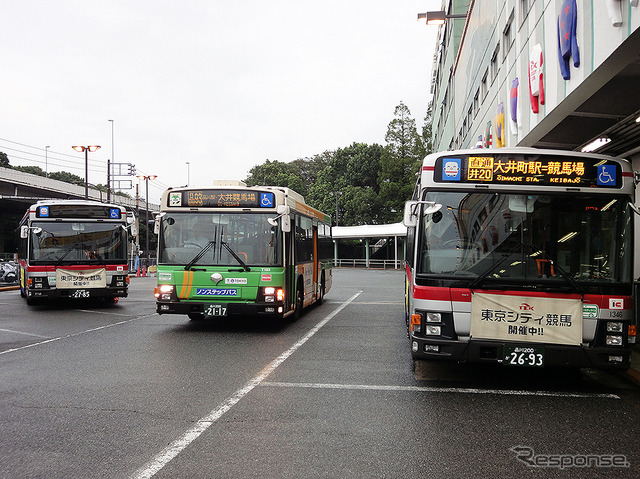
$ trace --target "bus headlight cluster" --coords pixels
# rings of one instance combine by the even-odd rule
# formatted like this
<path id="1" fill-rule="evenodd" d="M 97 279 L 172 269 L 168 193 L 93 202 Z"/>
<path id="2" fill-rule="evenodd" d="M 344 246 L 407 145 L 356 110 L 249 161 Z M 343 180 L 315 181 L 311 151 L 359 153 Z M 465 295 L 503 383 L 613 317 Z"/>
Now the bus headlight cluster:
<path id="1" fill-rule="evenodd" d="M 607 346 L 622 346 L 623 344 L 624 323 L 619 321 L 608 321 L 606 327 L 607 333 L 621 333 L 619 334 L 607 334 L 605 338 L 605 342 Z"/>
<path id="2" fill-rule="evenodd" d="M 440 336 L 442 333 L 442 313 L 438 312 L 424 312 L 423 314 L 415 313 L 411 315 L 410 331 L 413 333 L 423 333 L 430 336 Z M 435 323 L 441 323 L 439 324 L 433 324 Z"/>
<path id="3" fill-rule="evenodd" d="M 174 290 L 174 286 L 172 285 L 165 284 L 158 286 L 154 289 L 154 296 L 159 300 L 170 301 Z"/>
<path id="4" fill-rule="evenodd" d="M 281 288 L 270 287 L 266 287 L 263 289 L 265 302 L 280 302 L 284 301 L 284 290 Z"/>

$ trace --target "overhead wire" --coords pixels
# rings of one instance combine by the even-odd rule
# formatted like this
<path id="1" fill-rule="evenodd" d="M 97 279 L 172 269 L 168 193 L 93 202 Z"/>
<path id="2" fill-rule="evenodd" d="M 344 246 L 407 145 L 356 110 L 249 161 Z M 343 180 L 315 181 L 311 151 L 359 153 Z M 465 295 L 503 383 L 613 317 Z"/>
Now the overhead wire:
<path id="1" fill-rule="evenodd" d="M 49 165 L 81 172 L 85 171 L 85 159 L 84 155 L 77 155 L 60 152 L 15 141 L 3 138 L 0 138 L 0 148 L 13 153 L 6 153 L 10 161 L 13 159 L 37 164 L 37 167 L 44 164 L 47 168 Z M 107 166 L 102 160 L 92 159 L 89 155 L 87 163 L 89 172 L 107 175 Z M 169 186 L 156 178 L 148 182 L 150 188 L 162 192 L 170 187 Z M 143 176 L 150 176 L 150 174 L 142 170 L 135 168 L 137 174 L 131 175 L 132 187 L 136 179 L 141 183 L 146 181 L 135 177 L 139 174 Z M 34 152 L 12 147 L 13 146 L 2 145 L 3 142 L 34 150 Z M 29 155 L 29 157 L 21 156 L 14 153 Z"/>

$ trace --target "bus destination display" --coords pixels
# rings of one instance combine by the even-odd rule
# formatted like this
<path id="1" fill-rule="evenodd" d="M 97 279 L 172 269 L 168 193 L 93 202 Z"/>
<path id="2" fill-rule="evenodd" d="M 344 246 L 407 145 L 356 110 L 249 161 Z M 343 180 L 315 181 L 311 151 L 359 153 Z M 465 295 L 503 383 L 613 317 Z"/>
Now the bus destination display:
<path id="1" fill-rule="evenodd" d="M 450 183 L 510 184 L 550 186 L 604 187 L 620 188 L 622 184 L 622 175 L 621 168 L 617 163 L 593 159 L 562 157 L 488 156 L 460 156 L 439 158 L 436 162 L 434 173 L 435 182 Z"/>
<path id="2" fill-rule="evenodd" d="M 36 209 L 36 218 L 81 218 L 104 219 L 120 219 L 122 214 L 120 208 L 114 208 L 107 206 L 96 205 L 51 204 L 47 205 L 38 205 Z"/>
<path id="3" fill-rule="evenodd" d="M 204 189 L 200 190 L 194 190 L 174 192 L 169 193 L 168 198 L 168 207 L 197 207 L 230 208 L 273 208 L 275 205 L 275 197 L 274 193 L 270 192 L 212 189 Z"/>

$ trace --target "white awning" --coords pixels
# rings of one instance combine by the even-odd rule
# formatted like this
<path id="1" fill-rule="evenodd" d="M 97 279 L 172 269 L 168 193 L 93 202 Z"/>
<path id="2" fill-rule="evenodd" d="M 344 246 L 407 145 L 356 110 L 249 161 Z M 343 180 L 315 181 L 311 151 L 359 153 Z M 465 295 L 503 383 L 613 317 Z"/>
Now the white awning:
<path id="1" fill-rule="evenodd" d="M 401 223 L 393 223 L 395 224 L 373 225 L 347 226 L 336 226 L 332 227 L 332 239 L 379 238 L 399 236 L 403 237 L 407 235 L 407 228 Z"/>

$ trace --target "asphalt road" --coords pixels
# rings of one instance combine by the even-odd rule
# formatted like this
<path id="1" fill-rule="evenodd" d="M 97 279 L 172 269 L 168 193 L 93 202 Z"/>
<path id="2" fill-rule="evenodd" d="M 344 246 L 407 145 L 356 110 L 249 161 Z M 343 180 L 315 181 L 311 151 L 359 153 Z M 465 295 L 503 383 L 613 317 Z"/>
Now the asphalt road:
<path id="1" fill-rule="evenodd" d="M 78 302 L 28 307 L 17 291 L 0 291 L 0 478 L 265 478 L 584 477 L 640 477 L 640 389 L 619 374 L 588 370 L 537 370 L 421 362 L 413 365 L 404 328 L 401 271 L 335 270 L 334 285 L 321 306 L 311 308 L 297 323 L 243 319 L 190 322 L 186 317 L 154 314 L 153 278 L 132 278 L 129 297 L 112 306 Z"/>

